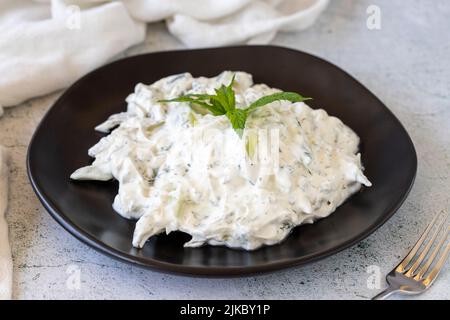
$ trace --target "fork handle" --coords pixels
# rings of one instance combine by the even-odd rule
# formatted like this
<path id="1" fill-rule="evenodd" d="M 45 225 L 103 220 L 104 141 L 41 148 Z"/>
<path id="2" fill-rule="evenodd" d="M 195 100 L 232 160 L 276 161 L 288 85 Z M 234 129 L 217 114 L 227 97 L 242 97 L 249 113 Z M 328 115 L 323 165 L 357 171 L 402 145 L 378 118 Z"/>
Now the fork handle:
<path id="1" fill-rule="evenodd" d="M 394 287 L 390 286 L 372 298 L 372 300 L 383 300 L 385 299 L 394 293 L 400 291 L 399 288 Z"/>

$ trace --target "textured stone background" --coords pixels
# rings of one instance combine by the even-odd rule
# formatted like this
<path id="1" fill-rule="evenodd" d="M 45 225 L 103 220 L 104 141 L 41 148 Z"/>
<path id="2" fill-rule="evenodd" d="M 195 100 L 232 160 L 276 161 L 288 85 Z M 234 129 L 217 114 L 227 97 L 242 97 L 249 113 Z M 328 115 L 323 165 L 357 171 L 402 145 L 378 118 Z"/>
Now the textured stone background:
<path id="1" fill-rule="evenodd" d="M 65 232 L 45 211 L 34 194 L 26 176 L 25 159 L 27 145 L 36 126 L 44 114 L 58 97 L 60 92 L 36 99 L 7 110 L 0 120 L 0 143 L 6 146 L 12 155 L 11 172 L 11 193 L 8 219 L 10 224 L 14 264 L 14 297 L 20 299 L 47 298 L 51 299 L 124 298 L 182 298 L 317 299 L 367 299 L 377 292 L 367 288 L 367 265 L 378 265 L 384 274 L 393 268 L 412 246 L 432 216 L 443 209 L 449 210 L 450 173 L 450 3 L 446 0 L 424 1 L 382 0 L 334 0 L 315 26 L 302 33 L 278 35 L 273 44 L 296 48 L 323 57 L 343 68 L 362 82 L 383 101 L 401 121 L 409 132 L 415 144 L 419 160 L 418 176 L 412 192 L 398 213 L 380 229 L 361 243 L 329 258 L 309 265 L 260 276 L 235 279 L 200 279 L 162 274 L 120 263 L 94 251 Z M 183 48 L 181 44 L 166 32 L 163 24 L 150 27 L 146 42 L 127 51 L 125 56 L 165 49 Z M 450 262 L 429 292 L 416 297 L 426 299 L 450 299 Z M 366 8 L 371 4 L 379 5 L 382 11 L 382 30 L 372 32 L 366 28 Z M 69 290 L 66 285 L 67 267 L 74 264 L 81 269 L 81 290 Z"/>

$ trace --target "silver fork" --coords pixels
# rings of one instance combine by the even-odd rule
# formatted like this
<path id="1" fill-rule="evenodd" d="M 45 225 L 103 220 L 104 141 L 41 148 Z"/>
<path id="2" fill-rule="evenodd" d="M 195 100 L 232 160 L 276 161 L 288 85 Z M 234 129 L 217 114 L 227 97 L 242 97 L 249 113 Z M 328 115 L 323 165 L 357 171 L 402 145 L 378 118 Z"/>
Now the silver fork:
<path id="1" fill-rule="evenodd" d="M 384 299 L 396 292 L 411 294 L 417 294 L 421 293 L 429 288 L 437 277 L 445 263 L 450 251 L 450 243 L 448 243 L 443 251 L 439 256 L 439 254 L 448 237 L 450 230 L 450 226 L 444 227 L 448 214 L 444 214 L 440 213 L 435 216 L 426 229 L 418 241 L 408 254 L 399 265 L 386 276 L 386 280 L 389 286 L 383 291 L 372 298 L 375 300 Z M 431 232 L 433 228 L 434 230 L 431 237 L 421 249 L 422 246 Z M 435 244 L 433 251 L 428 256 L 428 253 L 433 246 Z M 438 240 L 436 240 L 443 228 L 444 230 Z"/>

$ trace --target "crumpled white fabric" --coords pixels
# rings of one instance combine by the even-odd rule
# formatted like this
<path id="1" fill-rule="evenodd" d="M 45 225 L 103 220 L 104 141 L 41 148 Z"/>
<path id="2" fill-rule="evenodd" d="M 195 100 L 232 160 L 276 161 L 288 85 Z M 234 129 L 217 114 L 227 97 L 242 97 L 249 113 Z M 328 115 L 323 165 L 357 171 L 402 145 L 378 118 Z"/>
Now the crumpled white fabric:
<path id="1" fill-rule="evenodd" d="M 165 21 L 170 32 L 188 47 L 203 47 L 229 45 L 239 43 L 268 43 L 278 31 L 297 31 L 309 27 L 326 7 L 329 0 L 130 0 L 116 1 L 94 0 L 0 0 L 0 116 L 3 111 L 2 107 L 13 106 L 33 97 L 46 94 L 68 86 L 78 78 L 106 62 L 124 50 L 143 41 L 146 33 L 146 23 Z"/>
<path id="2" fill-rule="evenodd" d="M 12 281 L 12 270 L 13 268 L 9 243 L 8 236 L 8 228 L 5 217 L 8 198 L 8 179 L 7 156 L 6 150 L 0 145 L 0 300 L 11 299 Z"/>

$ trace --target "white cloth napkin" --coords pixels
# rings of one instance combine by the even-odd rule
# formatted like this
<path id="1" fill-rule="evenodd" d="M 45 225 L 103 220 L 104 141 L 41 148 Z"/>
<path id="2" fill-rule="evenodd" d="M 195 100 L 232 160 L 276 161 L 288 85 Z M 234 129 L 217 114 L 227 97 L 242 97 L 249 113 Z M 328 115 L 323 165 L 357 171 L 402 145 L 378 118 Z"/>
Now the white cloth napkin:
<path id="1" fill-rule="evenodd" d="M 66 87 L 83 75 L 106 62 L 127 48 L 144 41 L 147 23 L 165 20 L 169 31 L 188 47 L 200 47 L 228 45 L 238 43 L 268 43 L 278 31 L 297 31 L 309 27 L 328 4 L 328 0 L 133 0 L 114 1 L 93 0 L 1 0 L 0 8 L 0 116 L 3 111 L 2 107 L 13 106 L 33 97 L 49 93 Z"/>
<path id="2" fill-rule="evenodd" d="M 0 145 L 0 300 L 9 299 L 11 298 L 12 279 L 12 262 L 10 248 L 8 238 L 8 229 L 5 217 L 8 197 L 8 178 L 7 157 L 6 150 Z"/>

